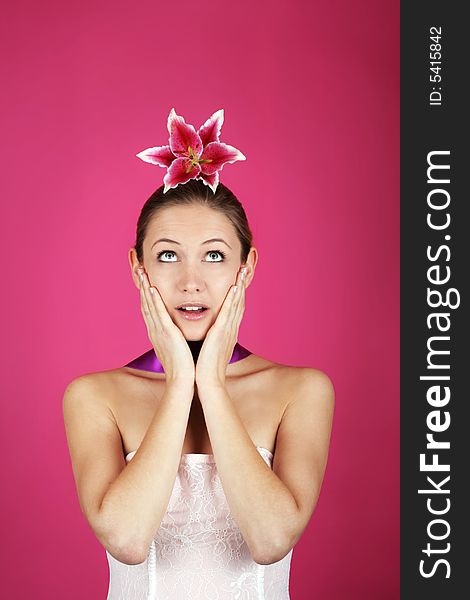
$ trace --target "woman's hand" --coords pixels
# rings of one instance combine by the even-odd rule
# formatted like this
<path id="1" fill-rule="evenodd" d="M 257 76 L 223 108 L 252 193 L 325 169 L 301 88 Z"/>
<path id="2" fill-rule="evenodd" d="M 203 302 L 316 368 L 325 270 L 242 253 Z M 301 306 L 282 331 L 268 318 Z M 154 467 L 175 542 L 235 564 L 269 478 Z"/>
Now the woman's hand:
<path id="1" fill-rule="evenodd" d="M 207 333 L 197 359 L 195 379 L 198 387 L 205 386 L 224 386 L 227 366 L 232 356 L 234 348 L 238 338 L 239 327 L 243 316 L 245 305 L 245 279 L 247 268 L 243 266 L 238 273 L 235 285 L 231 286 L 228 291 L 216 320 Z"/>
<path id="2" fill-rule="evenodd" d="M 181 330 L 175 325 L 168 312 L 158 289 L 150 284 L 147 273 L 139 267 L 141 309 L 147 327 L 148 335 L 156 354 L 164 369 L 166 380 L 170 382 L 187 382 L 194 386 L 195 376 L 195 366 L 191 351 Z"/>

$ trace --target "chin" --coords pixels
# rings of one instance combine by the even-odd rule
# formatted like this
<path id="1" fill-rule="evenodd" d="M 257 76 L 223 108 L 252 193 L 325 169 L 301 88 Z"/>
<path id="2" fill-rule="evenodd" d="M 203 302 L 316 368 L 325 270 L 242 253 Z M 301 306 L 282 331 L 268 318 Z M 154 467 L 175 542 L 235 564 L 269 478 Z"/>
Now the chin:
<path id="1" fill-rule="evenodd" d="M 201 328 L 200 332 L 191 331 L 191 332 L 183 330 L 185 329 L 180 327 L 179 327 L 183 334 L 184 338 L 188 341 L 201 341 L 205 339 L 207 332 L 207 328 Z"/>
<path id="2" fill-rule="evenodd" d="M 208 315 L 208 318 L 192 321 L 178 318 L 177 321 L 173 320 L 182 333 L 186 341 L 200 341 L 205 339 L 208 331 L 215 321 L 215 319 L 211 319 L 212 315 Z"/>

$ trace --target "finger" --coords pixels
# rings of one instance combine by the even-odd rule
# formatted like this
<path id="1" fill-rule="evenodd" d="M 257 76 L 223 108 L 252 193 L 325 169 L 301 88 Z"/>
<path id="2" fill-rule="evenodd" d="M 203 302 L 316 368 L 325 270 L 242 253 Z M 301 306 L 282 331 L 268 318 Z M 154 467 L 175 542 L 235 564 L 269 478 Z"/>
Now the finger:
<path id="1" fill-rule="evenodd" d="M 240 281 L 240 290 L 238 304 L 237 308 L 242 311 L 243 311 L 245 305 L 246 291 L 246 272 L 245 270 L 245 274 L 241 276 Z"/>
<path id="2" fill-rule="evenodd" d="M 242 282 L 240 279 L 240 272 L 238 272 L 237 277 L 235 281 L 235 285 L 230 286 L 226 295 L 218 316 L 216 322 L 220 322 L 222 327 L 229 328 L 232 332 L 232 325 L 234 321 L 235 310 L 238 305 L 240 294 L 240 289 Z"/>
<path id="3" fill-rule="evenodd" d="M 238 276 L 237 283 L 238 288 L 235 295 L 237 296 L 234 307 L 234 311 L 232 325 L 234 330 L 233 333 L 237 335 L 244 311 L 245 303 L 246 275 L 244 278 L 242 273 Z"/>
<path id="4" fill-rule="evenodd" d="M 245 282 L 241 269 L 237 274 L 236 283 L 236 290 L 234 293 L 234 301 L 232 307 L 232 312 L 234 318 L 237 313 L 238 308 L 244 296 Z"/>
<path id="5" fill-rule="evenodd" d="M 166 327 L 170 327 L 174 324 L 157 287 L 150 284 L 150 279 L 147 273 L 143 271 L 143 286 L 148 308 L 155 325 L 160 331 Z"/>
<path id="6" fill-rule="evenodd" d="M 145 290 L 144 279 L 143 275 L 139 273 L 140 277 L 140 283 L 139 287 L 140 291 L 141 309 L 145 322 L 149 331 L 156 326 L 155 322 L 152 316 Z"/>
<path id="7" fill-rule="evenodd" d="M 171 318 L 168 313 L 158 290 L 155 286 L 151 286 L 147 273 L 143 273 L 143 281 L 142 279 L 144 293 L 150 315 L 155 328 L 161 331 L 168 325 Z"/>
<path id="8" fill-rule="evenodd" d="M 169 326 L 174 323 L 168 311 L 161 295 L 157 287 L 153 285 L 149 287 L 150 297 L 150 302 L 156 317 L 160 322 L 162 326 L 165 325 Z"/>
<path id="9" fill-rule="evenodd" d="M 237 293 L 236 284 L 230 286 L 227 292 L 217 317 L 216 322 L 222 324 L 222 327 L 224 327 L 228 324 L 230 320 L 230 316 L 236 297 Z"/>

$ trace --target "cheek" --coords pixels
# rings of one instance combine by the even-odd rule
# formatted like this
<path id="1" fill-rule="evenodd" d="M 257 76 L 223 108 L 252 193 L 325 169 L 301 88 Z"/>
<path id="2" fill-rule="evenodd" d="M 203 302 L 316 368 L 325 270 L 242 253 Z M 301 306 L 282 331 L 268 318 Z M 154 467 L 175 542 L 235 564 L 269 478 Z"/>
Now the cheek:
<path id="1" fill-rule="evenodd" d="M 229 290 L 234 282 L 231 278 L 219 283 L 217 290 L 214 290 L 213 299 L 214 297 L 214 303 L 217 307 L 217 311 L 219 311 L 227 297 Z"/>
<path id="2" fill-rule="evenodd" d="M 158 264 L 151 264 L 149 272 L 150 276 L 155 282 L 157 284 L 159 283 L 162 287 L 166 286 L 168 289 L 173 281 L 174 283 L 175 274 L 171 272 L 171 269 L 165 268 Z"/>
<path id="3" fill-rule="evenodd" d="M 231 285 L 235 282 L 235 277 L 231 274 L 224 274 L 219 276 L 213 283 L 213 288 L 215 293 L 222 301 Z"/>
<path id="4" fill-rule="evenodd" d="M 170 302 L 174 293 L 171 291 L 174 289 L 174 285 L 172 285 L 171 281 L 167 276 L 163 275 L 157 271 L 149 275 L 150 281 L 153 286 L 157 288 L 165 303 L 167 305 L 169 300 Z"/>

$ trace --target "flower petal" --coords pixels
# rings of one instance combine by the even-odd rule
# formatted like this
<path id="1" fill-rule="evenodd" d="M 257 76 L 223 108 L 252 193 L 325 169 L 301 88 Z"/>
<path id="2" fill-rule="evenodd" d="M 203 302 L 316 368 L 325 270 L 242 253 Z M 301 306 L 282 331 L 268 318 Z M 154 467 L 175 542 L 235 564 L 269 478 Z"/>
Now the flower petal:
<path id="1" fill-rule="evenodd" d="M 176 114 L 174 108 L 172 108 L 168 117 L 167 126 L 170 135 L 169 142 L 170 148 L 175 155 L 181 157 L 186 157 L 190 154 L 188 148 L 191 147 L 197 157 L 200 157 L 203 149 L 203 145 L 201 140 L 194 127 L 190 124 L 186 124 L 184 118 Z"/>
<path id="2" fill-rule="evenodd" d="M 210 142 L 204 149 L 203 153 L 200 158 L 200 161 L 205 160 L 211 160 L 211 162 L 201 164 L 201 171 L 206 175 L 211 175 L 216 171 L 222 170 L 224 163 L 232 163 L 238 160 L 246 160 L 246 157 L 237 149 L 227 144 L 219 142 Z"/>
<path id="3" fill-rule="evenodd" d="M 215 141 L 219 141 L 219 137 L 221 129 L 224 119 L 224 109 L 220 109 L 213 113 L 199 129 L 197 132 L 204 146 L 211 142 Z"/>
<path id="4" fill-rule="evenodd" d="M 196 178 L 202 180 L 204 184 L 210 187 L 215 194 L 215 192 L 217 187 L 219 183 L 219 173 L 217 170 L 214 174 L 210 175 L 205 175 L 205 174 L 201 172 L 200 176 Z"/>
<path id="5" fill-rule="evenodd" d="M 168 169 L 163 180 L 165 185 L 164 194 L 168 189 L 176 187 L 179 183 L 185 183 L 191 179 L 196 178 L 200 173 L 200 168 L 199 164 L 192 165 L 190 160 L 186 158 L 177 158 L 172 163 Z"/>
<path id="6" fill-rule="evenodd" d="M 155 164 L 159 166 L 166 167 L 170 166 L 174 159 L 175 161 L 175 156 L 172 152 L 170 146 L 161 146 L 157 147 L 152 147 L 145 150 L 135 155 L 144 161 L 150 163 Z"/>

